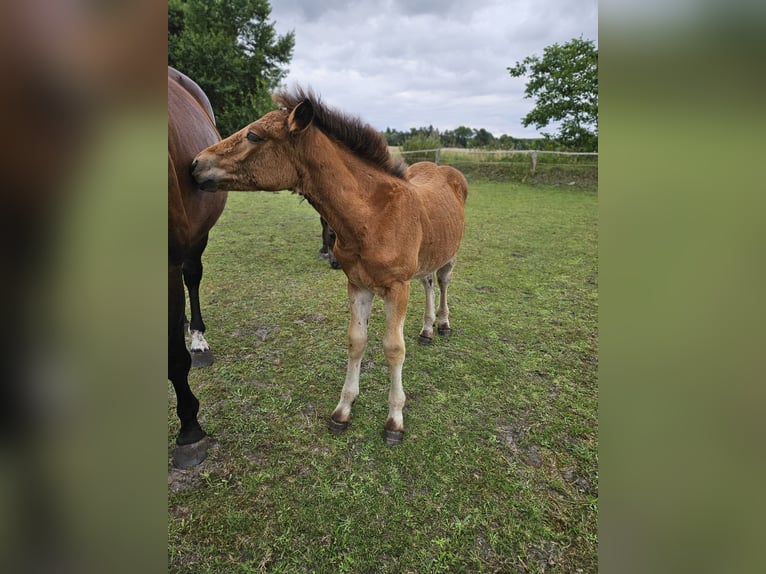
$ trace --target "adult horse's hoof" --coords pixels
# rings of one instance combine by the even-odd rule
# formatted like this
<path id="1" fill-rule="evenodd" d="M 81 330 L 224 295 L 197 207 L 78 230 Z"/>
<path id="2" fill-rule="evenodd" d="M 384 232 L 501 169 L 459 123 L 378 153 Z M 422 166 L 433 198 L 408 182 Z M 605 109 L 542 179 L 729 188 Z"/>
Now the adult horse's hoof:
<path id="1" fill-rule="evenodd" d="M 344 432 L 349 427 L 349 422 L 341 422 L 335 421 L 332 417 L 329 419 L 328 428 L 333 434 L 338 435 Z"/>
<path id="2" fill-rule="evenodd" d="M 199 368 L 211 366 L 214 362 L 214 358 L 211 351 L 207 350 L 208 351 L 193 351 L 190 353 L 192 360 L 192 368 Z"/>
<path id="3" fill-rule="evenodd" d="M 385 428 L 384 433 L 385 444 L 390 445 L 396 445 L 401 443 L 404 435 L 404 431 L 392 431 Z"/>
<path id="4" fill-rule="evenodd" d="M 438 327 L 438 334 L 442 336 L 450 336 L 451 334 L 451 328 L 449 327 Z"/>
<path id="5" fill-rule="evenodd" d="M 432 337 L 428 337 L 421 334 L 420 336 L 419 334 L 418 340 L 419 344 L 423 346 L 427 346 L 431 344 L 432 342 Z"/>
<path id="6" fill-rule="evenodd" d="M 177 445 L 173 452 L 173 463 L 178 468 L 189 468 L 197 465 L 206 459 L 208 444 L 208 437 L 206 436 L 198 441 L 190 444 L 181 445 Z"/>

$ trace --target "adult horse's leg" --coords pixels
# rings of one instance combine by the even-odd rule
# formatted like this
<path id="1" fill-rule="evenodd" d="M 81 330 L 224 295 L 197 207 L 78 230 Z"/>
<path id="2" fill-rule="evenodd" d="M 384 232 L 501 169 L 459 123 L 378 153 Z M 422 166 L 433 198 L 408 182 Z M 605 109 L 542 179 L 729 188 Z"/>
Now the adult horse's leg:
<path id="1" fill-rule="evenodd" d="M 349 348 L 347 372 L 339 403 L 331 416 L 330 423 L 330 430 L 337 434 L 347 429 L 350 420 L 352 405 L 359 393 L 359 381 L 361 361 L 367 342 L 367 336 L 368 322 L 371 311 L 374 295 L 371 291 L 357 287 L 349 283 L 348 290 L 351 314 L 348 331 Z"/>
<path id="2" fill-rule="evenodd" d="M 173 455 L 175 464 L 183 469 L 200 463 L 206 457 L 207 445 L 206 434 L 197 421 L 199 402 L 188 385 L 188 375 L 191 365 L 191 359 L 185 345 L 183 328 L 184 298 L 181 265 L 170 265 L 169 269 L 168 282 L 169 297 L 168 302 L 168 377 L 173 385 L 177 400 L 177 414 L 181 424 L 180 430 L 176 441 L 177 445 Z"/>
<path id="3" fill-rule="evenodd" d="M 192 354 L 192 367 L 210 366 L 213 362 L 213 357 L 209 345 L 204 336 L 206 328 L 202 318 L 199 294 L 199 288 L 203 273 L 202 256 L 208 241 L 208 234 L 205 234 L 201 241 L 192 248 L 183 263 L 183 279 L 189 294 L 191 317 L 189 328 L 191 339 L 190 347 Z"/>
<path id="4" fill-rule="evenodd" d="M 320 221 L 322 226 L 322 234 L 323 244 L 320 250 L 320 258 L 328 259 L 330 266 L 334 269 L 340 269 L 340 266 L 335 257 L 333 249 L 337 237 L 333 229 L 329 225 L 325 219 L 320 217 Z"/>
<path id="5" fill-rule="evenodd" d="M 405 343 L 403 331 L 410 290 L 410 282 L 405 282 L 392 285 L 388 290 L 385 296 L 386 330 L 383 341 L 383 349 L 388 363 L 390 380 L 389 401 L 389 411 L 385 426 L 384 438 L 387 444 L 391 445 L 400 443 L 404 434 L 403 411 L 406 399 L 402 383 L 402 368 L 405 357 Z"/>
<path id="6" fill-rule="evenodd" d="M 328 228 L 329 226 L 327 222 L 324 218 L 320 216 L 320 222 L 322 230 L 322 245 L 319 252 L 319 257 L 323 259 L 329 259 L 329 239 Z"/>
<path id="7" fill-rule="evenodd" d="M 439 335 L 448 336 L 451 334 L 451 330 L 449 320 L 449 310 L 447 302 L 447 294 L 448 286 L 451 280 L 453 270 L 455 265 L 456 257 L 453 257 L 449 262 L 439 269 L 436 273 L 440 289 L 440 300 L 437 315 L 437 330 Z"/>
<path id="8" fill-rule="evenodd" d="M 421 345 L 428 345 L 432 342 L 433 336 L 433 327 L 436 319 L 435 312 L 434 289 L 433 285 L 434 279 L 432 273 L 427 276 L 422 278 L 421 281 L 425 290 L 425 310 L 423 318 L 423 325 L 418 340 Z"/>

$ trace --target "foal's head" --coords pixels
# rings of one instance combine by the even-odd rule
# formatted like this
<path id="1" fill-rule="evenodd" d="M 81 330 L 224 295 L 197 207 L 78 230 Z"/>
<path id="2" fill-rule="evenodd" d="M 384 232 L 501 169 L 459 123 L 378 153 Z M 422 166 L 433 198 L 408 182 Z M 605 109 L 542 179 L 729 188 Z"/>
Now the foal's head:
<path id="1" fill-rule="evenodd" d="M 255 190 L 274 191 L 293 188 L 298 183 L 298 174 L 293 157 L 294 151 L 293 139 L 297 133 L 306 129 L 310 121 L 301 120 L 303 112 L 297 109 L 290 112 L 279 110 L 268 113 L 256 121 L 248 125 L 224 140 L 202 151 L 195 159 L 192 164 L 193 175 L 202 189 L 207 191 L 228 190 L 255 191 Z"/>
<path id="2" fill-rule="evenodd" d="M 404 179 L 406 167 L 402 162 L 392 159 L 385 140 L 374 128 L 360 120 L 327 107 L 312 93 L 298 88 L 293 93 L 279 92 L 272 97 L 282 108 L 269 113 L 222 141 L 202 151 L 192 163 L 193 175 L 203 190 L 277 191 L 284 189 L 295 189 L 300 183 L 300 172 L 305 160 L 301 153 L 322 154 L 317 143 L 314 149 L 306 150 L 307 136 L 311 129 L 317 129 L 329 137 L 325 142 L 332 141 L 345 147 L 354 154 L 366 160 L 391 175 Z"/>

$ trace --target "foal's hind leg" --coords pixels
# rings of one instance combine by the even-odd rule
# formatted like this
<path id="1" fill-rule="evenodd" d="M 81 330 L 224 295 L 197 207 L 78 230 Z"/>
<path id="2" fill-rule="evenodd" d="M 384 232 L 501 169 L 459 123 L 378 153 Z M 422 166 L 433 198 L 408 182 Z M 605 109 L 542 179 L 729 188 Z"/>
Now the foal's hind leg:
<path id="1" fill-rule="evenodd" d="M 456 259 L 454 256 L 450 261 L 439 269 L 436 273 L 440 290 L 440 300 L 437 312 L 437 330 L 439 335 L 448 336 L 451 334 L 451 330 L 449 320 L 449 310 L 447 302 L 447 292 L 449 283 L 450 283 Z"/>
<path id="2" fill-rule="evenodd" d="M 418 340 L 421 345 L 428 345 L 432 342 L 433 336 L 433 328 L 436 318 L 435 313 L 434 290 L 434 278 L 432 273 L 427 276 L 422 278 L 421 281 L 425 290 L 425 309 L 423 319 L 423 325 Z"/>
<path id="3" fill-rule="evenodd" d="M 191 338 L 190 348 L 192 352 L 193 366 L 206 366 L 212 363 L 212 357 L 209 345 L 204 336 L 206 328 L 201 313 L 199 290 L 203 272 L 203 267 L 201 259 L 208 241 L 207 233 L 202 240 L 192 248 L 183 265 L 183 276 L 189 295 L 191 314 L 191 320 L 189 324 L 189 330 Z"/>

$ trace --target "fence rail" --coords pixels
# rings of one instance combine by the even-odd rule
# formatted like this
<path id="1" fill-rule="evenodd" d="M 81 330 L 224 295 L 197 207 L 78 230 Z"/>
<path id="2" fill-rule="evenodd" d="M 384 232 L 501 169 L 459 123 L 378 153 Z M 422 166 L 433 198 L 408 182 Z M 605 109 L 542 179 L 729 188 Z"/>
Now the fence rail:
<path id="1" fill-rule="evenodd" d="M 403 151 L 393 147 L 395 153 L 402 155 L 431 152 L 437 152 L 446 151 L 450 153 L 461 154 L 489 155 L 518 154 L 544 154 L 570 156 L 599 156 L 598 152 L 568 152 L 544 150 L 519 150 L 515 149 L 507 150 L 480 150 L 457 148 L 437 148 L 418 150 Z"/>
<path id="2" fill-rule="evenodd" d="M 458 148 L 437 148 L 418 150 L 403 151 L 397 148 L 391 148 L 392 153 L 405 159 L 409 156 L 416 157 L 418 161 L 427 159 L 438 164 L 444 163 L 463 168 L 471 164 L 483 164 L 487 166 L 500 166 L 514 156 L 529 156 L 529 168 L 528 175 L 533 178 L 538 175 L 538 160 L 543 161 L 546 167 L 552 169 L 556 168 L 574 171 L 589 171 L 594 173 L 589 179 L 597 179 L 598 157 L 598 152 L 568 152 L 541 150 L 478 150 Z M 551 160 L 556 156 L 562 156 L 570 161 L 555 162 Z M 574 161 L 580 156 L 587 162 Z M 588 157 L 595 158 L 594 162 L 587 161 Z M 486 157 L 486 161 L 481 160 Z"/>

